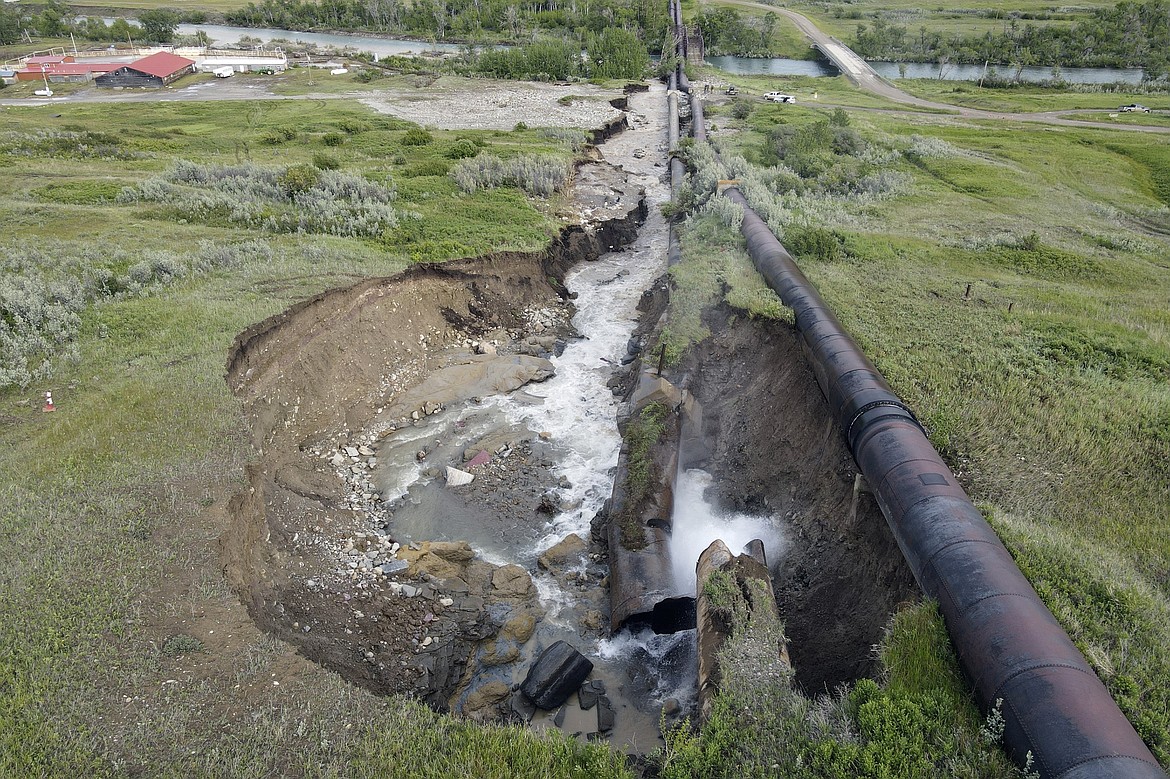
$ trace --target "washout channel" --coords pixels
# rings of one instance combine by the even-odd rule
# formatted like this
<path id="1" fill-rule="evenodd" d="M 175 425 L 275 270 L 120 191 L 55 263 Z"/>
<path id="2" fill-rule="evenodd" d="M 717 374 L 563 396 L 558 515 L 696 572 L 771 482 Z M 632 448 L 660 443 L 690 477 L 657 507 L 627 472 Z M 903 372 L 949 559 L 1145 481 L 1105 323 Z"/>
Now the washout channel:
<path id="1" fill-rule="evenodd" d="M 342 676 L 375 692 L 412 694 L 438 709 L 483 721 L 518 721 L 608 741 L 616 748 L 641 755 L 660 745 L 659 723 L 693 715 L 696 702 L 696 641 L 694 629 L 659 635 L 644 627 L 611 631 L 609 559 L 605 524 L 622 444 L 618 424 L 642 375 L 655 370 L 655 356 L 646 354 L 668 299 L 666 224 L 658 207 L 668 199 L 665 89 L 654 85 L 615 101 L 623 116 L 604 127 L 588 160 L 578 166 L 565 228 L 545 253 L 508 253 L 433 265 L 323 293 L 241 333 L 228 362 L 227 381 L 241 399 L 258 458 L 247 470 L 248 487 L 231 502 L 232 523 L 221 542 L 227 575 L 258 624 Z M 873 672 L 873 646 L 892 611 L 917 589 L 834 424 L 790 325 L 749 320 L 721 303 L 704 313 L 711 336 L 663 373 L 703 409 L 694 444 L 681 451 L 673 491 L 670 596 L 694 597 L 694 560 L 714 538 L 723 538 L 735 552 L 753 537 L 763 539 L 798 684 L 814 694 Z M 585 692 L 548 711 L 537 709 L 516 689 L 539 654 L 556 641 L 566 641 L 594 664 Z"/>

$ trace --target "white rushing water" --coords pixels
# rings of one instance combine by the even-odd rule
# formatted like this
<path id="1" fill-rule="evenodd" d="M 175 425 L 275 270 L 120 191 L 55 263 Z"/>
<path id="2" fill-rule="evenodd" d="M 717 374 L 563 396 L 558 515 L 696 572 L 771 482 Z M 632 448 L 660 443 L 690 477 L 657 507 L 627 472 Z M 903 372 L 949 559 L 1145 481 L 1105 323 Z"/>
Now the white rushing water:
<path id="1" fill-rule="evenodd" d="M 529 394 L 545 398 L 541 405 L 526 404 L 505 396 L 497 402 L 511 421 L 525 424 L 534 431 L 546 431 L 563 456 L 553 469 L 572 485 L 561 493 L 565 504 L 576 507 L 555 518 L 544 537 L 535 540 L 536 549 L 543 549 L 572 532 L 588 538 L 590 521 L 610 495 L 621 442 L 616 423 L 621 402 L 606 384 L 624 355 L 638 319 L 637 305 L 643 292 L 666 270 L 667 227 L 659 207 L 669 199 L 669 186 L 662 179 L 661 156 L 652 152 L 665 141 L 664 117 L 650 117 L 651 112 L 664 112 L 663 88 L 655 84 L 650 93 L 631 95 L 631 104 L 645 108 L 648 122 L 634 122 L 634 127 L 607 141 L 601 148 L 604 157 L 620 162 L 632 180 L 645 188 L 649 215 L 635 242 L 622 251 L 607 253 L 596 261 L 579 265 L 566 279 L 567 289 L 578 294 L 573 324 L 583 338 L 570 342 L 561 357 L 552 358 L 557 374 L 541 385 L 527 387 Z M 631 153 L 638 148 L 651 152 L 639 159 Z"/>
<path id="2" fill-rule="evenodd" d="M 721 539 L 733 554 L 739 555 L 750 541 L 757 539 L 763 541 L 767 561 L 770 566 L 780 559 L 788 544 L 777 524 L 772 518 L 717 510 L 705 497 L 706 488 L 712 483 L 712 476 L 701 469 L 690 469 L 679 473 L 676 479 L 670 550 L 673 575 L 678 595 L 696 595 L 696 564 L 699 556 L 715 539 Z"/>

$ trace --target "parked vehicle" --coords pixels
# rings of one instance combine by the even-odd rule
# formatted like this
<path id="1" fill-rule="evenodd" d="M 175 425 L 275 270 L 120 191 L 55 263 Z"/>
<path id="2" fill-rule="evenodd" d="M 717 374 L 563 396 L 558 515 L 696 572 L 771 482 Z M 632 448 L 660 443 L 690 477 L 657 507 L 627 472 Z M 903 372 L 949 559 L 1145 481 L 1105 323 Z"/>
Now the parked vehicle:
<path id="1" fill-rule="evenodd" d="M 213 75 L 217 78 L 228 78 L 234 76 L 234 69 L 230 66 L 223 66 L 213 70 Z"/>
<path id="2" fill-rule="evenodd" d="M 1135 103 L 1132 103 L 1127 105 L 1121 106 L 1118 110 L 1121 112 L 1138 112 L 1149 113 L 1151 109 L 1143 105 Z"/>
<path id="3" fill-rule="evenodd" d="M 42 89 L 38 89 L 34 91 L 34 96 L 45 97 L 52 97 L 54 93 L 52 90 L 46 87 Z"/>
<path id="4" fill-rule="evenodd" d="M 770 92 L 763 95 L 763 99 L 767 101 L 782 103 L 795 103 L 796 101 L 794 96 L 778 92 Z"/>
<path id="5" fill-rule="evenodd" d="M 726 94 L 732 96 L 738 95 L 738 88 L 734 85 L 729 85 L 726 90 Z"/>

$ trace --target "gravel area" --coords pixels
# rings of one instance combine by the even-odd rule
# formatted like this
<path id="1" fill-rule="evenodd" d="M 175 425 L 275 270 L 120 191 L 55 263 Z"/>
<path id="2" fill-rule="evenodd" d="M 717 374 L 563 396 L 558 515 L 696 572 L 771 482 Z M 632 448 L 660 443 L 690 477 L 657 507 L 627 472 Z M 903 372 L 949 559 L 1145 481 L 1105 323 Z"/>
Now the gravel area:
<path id="1" fill-rule="evenodd" d="M 609 101 L 623 96 L 619 90 L 601 88 L 586 84 L 546 84 L 527 82 L 476 81 L 439 79 L 429 86 L 407 92 L 387 92 L 360 100 L 363 104 L 379 112 L 390 114 L 422 125 L 443 129 L 493 129 L 512 130 L 519 121 L 531 127 L 572 127 L 597 128 L 621 114 Z"/>

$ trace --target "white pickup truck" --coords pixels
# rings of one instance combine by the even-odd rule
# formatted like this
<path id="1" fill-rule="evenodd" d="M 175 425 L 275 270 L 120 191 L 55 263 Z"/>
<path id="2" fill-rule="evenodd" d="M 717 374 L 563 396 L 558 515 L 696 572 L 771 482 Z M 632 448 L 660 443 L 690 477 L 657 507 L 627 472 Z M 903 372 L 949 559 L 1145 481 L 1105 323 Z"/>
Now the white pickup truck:
<path id="1" fill-rule="evenodd" d="M 795 103 L 796 101 L 795 96 L 777 92 L 770 92 L 763 95 L 763 99 L 767 101 L 783 103 Z"/>

